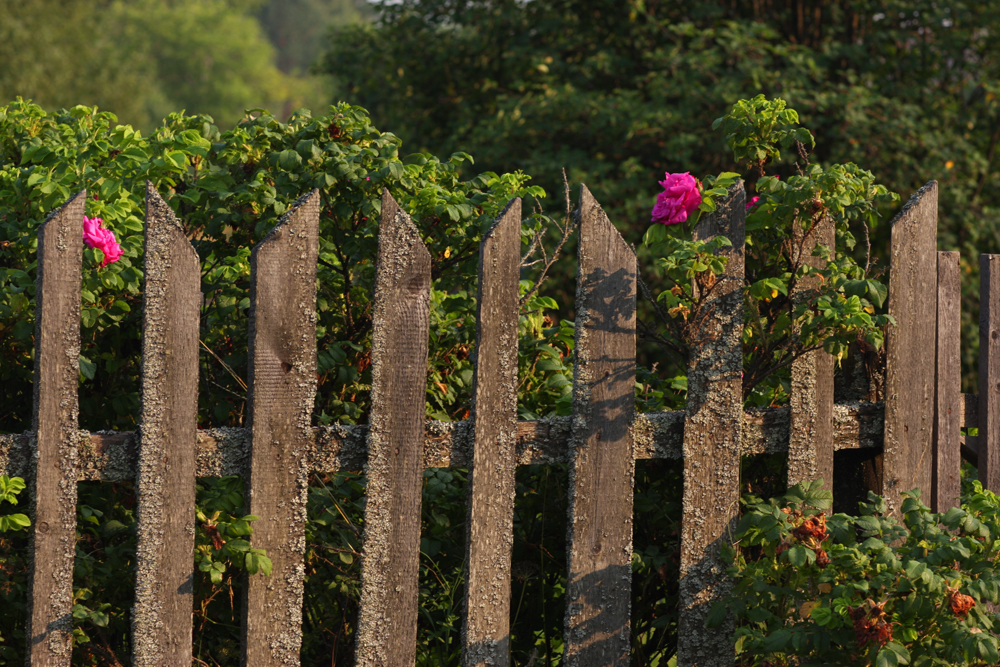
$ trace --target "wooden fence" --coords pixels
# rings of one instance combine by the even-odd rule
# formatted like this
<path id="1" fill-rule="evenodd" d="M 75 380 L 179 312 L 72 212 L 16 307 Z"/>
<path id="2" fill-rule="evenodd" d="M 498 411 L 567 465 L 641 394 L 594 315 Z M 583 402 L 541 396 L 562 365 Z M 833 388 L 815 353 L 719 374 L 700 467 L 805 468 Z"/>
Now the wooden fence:
<path id="1" fill-rule="evenodd" d="M 369 425 L 314 428 L 311 415 L 316 386 L 315 312 L 319 193 L 303 196 L 252 253 L 249 353 L 249 428 L 197 431 L 199 261 L 172 212 L 150 185 L 147 194 L 141 427 L 137 433 L 93 434 L 77 430 L 81 246 L 85 193 L 77 194 L 39 230 L 34 431 L 0 437 L 0 473 L 27 477 L 31 491 L 33 536 L 28 627 L 30 665 L 69 665 L 77 480 L 134 481 L 139 504 L 133 660 L 136 667 L 191 664 L 195 477 L 244 474 L 248 512 L 260 516 L 250 541 L 274 560 L 271 577 L 250 577 L 243 609 L 243 664 L 258 667 L 300 664 L 307 480 L 313 471 L 367 470 L 357 665 L 391 667 L 412 665 L 415 659 L 422 471 L 426 467 L 470 466 L 463 665 L 508 665 L 514 467 L 531 463 L 567 463 L 570 470 L 565 666 L 627 665 L 629 659 L 634 460 L 683 457 L 679 666 L 733 664 L 731 629 L 705 630 L 707 608 L 729 589 L 719 551 L 737 520 L 740 456 L 787 451 L 789 482 L 834 476 L 834 450 L 869 450 L 868 486 L 886 494 L 891 508 L 898 508 L 901 492 L 919 485 L 936 510 L 958 503 L 960 451 L 975 462 L 987 488 L 1000 486 L 1000 256 L 983 255 L 980 395 L 959 393 L 959 278 L 957 253 L 936 252 L 937 184 L 933 181 L 916 193 L 892 223 L 889 311 L 897 322 L 888 337 L 883 402 L 834 403 L 833 360 L 820 351 L 794 364 L 790 407 L 743 412 L 741 387 L 745 202 L 742 183 L 695 230 L 700 239 L 722 234 L 732 241 L 725 275 L 713 293 L 715 317 L 703 327 L 690 368 L 686 411 L 635 414 L 636 258 L 585 186 L 579 202 L 579 254 L 573 416 L 529 422 L 516 421 L 518 290 L 521 203 L 513 200 L 481 242 L 473 419 L 456 423 L 424 422 L 429 325 L 430 257 L 413 223 L 386 192 L 382 205 L 374 310 L 371 419 Z M 978 439 L 961 437 L 965 426 L 979 426 Z M 832 245 L 832 228 L 817 239 Z"/>

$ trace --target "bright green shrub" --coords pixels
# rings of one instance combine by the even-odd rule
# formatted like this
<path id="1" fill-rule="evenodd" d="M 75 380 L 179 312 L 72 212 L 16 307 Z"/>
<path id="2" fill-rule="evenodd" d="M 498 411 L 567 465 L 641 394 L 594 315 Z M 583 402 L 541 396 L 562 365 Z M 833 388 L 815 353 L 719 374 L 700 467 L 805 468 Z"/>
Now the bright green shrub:
<path id="1" fill-rule="evenodd" d="M 139 339 L 141 328 L 142 239 L 145 181 L 151 180 L 183 222 L 202 261 L 202 285 L 200 425 L 240 425 L 244 417 L 250 251 L 298 196 L 319 187 L 322 198 L 317 334 L 320 379 L 315 413 L 319 422 L 365 422 L 369 387 L 371 298 L 381 193 L 387 187 L 419 227 L 433 257 L 432 329 L 426 414 L 443 421 L 464 418 L 470 401 L 478 244 L 483 233 L 511 196 L 544 196 L 523 174 L 481 174 L 464 181 L 458 169 L 472 157 L 458 152 L 445 162 L 424 153 L 400 157 L 400 140 L 373 128 L 364 110 L 341 103 L 320 119 L 299 111 L 285 125 L 264 112 L 221 135 L 209 117 L 172 114 L 147 138 L 127 126 L 115 125 L 115 116 L 82 106 L 52 114 L 20 99 L 0 109 L 0 343 L 0 431 L 28 429 L 31 389 L 36 233 L 45 216 L 81 188 L 88 189 L 87 216 L 102 218 L 120 240 L 125 256 L 101 270 L 96 249 L 85 249 L 82 315 L 81 386 L 81 428 L 132 430 L 138 413 Z M 571 325 L 559 325 L 544 313 L 557 307 L 553 300 L 535 296 L 526 306 L 522 323 L 522 415 L 552 413 L 559 399 L 569 394 Z M 542 218 L 528 218 L 523 233 L 529 239 Z"/>
<path id="2" fill-rule="evenodd" d="M 995 664 L 1000 662 L 996 635 L 997 615 L 989 605 L 1000 603 L 1000 581 L 995 570 L 1000 559 L 1000 499 L 976 482 L 968 484 L 962 506 L 937 515 L 921 502 L 919 490 L 906 494 L 902 505 L 903 525 L 888 515 L 885 501 L 871 493 L 859 516 L 836 514 L 827 518 L 822 513 L 831 506 L 831 494 L 815 483 L 792 487 L 784 497 L 765 502 L 751 496 L 735 535 L 739 553 L 730 572 L 739 582 L 729 599 L 714 608 L 708 623 L 717 625 L 731 608 L 738 620 L 737 643 L 741 665 L 872 665 L 886 667 L 907 664 L 917 667 Z"/>

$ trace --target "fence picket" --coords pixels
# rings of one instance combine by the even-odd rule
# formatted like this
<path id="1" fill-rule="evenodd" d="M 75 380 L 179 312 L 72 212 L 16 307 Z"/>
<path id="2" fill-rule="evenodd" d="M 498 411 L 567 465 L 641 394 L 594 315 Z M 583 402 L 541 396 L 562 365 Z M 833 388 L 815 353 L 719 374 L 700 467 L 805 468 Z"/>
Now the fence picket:
<path id="1" fill-rule="evenodd" d="M 980 270 L 979 371 L 977 416 L 978 433 L 976 440 L 978 479 L 987 490 L 1000 492 L 1000 402 L 1000 255 L 983 253 L 980 257 Z"/>
<path id="2" fill-rule="evenodd" d="M 695 238 L 705 240 L 721 234 L 733 244 L 722 252 L 729 262 L 709 297 L 715 313 L 701 327 L 699 340 L 692 342 L 692 356 L 688 370 L 688 392 L 683 440 L 684 474 L 680 577 L 680 612 L 677 661 L 678 667 L 732 665 L 735 653 L 731 621 L 720 629 L 706 630 L 705 621 L 711 606 L 732 588 L 720 552 L 722 544 L 729 540 L 738 514 L 740 454 L 742 423 L 742 348 L 745 223 L 745 192 L 741 181 L 733 187 L 714 213 L 707 215 L 695 228 Z"/>
<path id="3" fill-rule="evenodd" d="M 962 412 L 960 339 L 961 335 L 961 294 L 958 252 L 937 252 L 937 333 L 935 417 L 934 426 L 933 495 L 927 503 L 936 512 L 946 512 L 949 508 L 960 506 L 961 428 L 961 418 Z"/>
<path id="4" fill-rule="evenodd" d="M 577 277 L 573 417 L 570 445 L 568 555 L 565 632 L 565 664 L 570 667 L 594 667 L 608 665 L 629 665 L 634 466 L 636 282 L 636 257 L 585 185 L 581 187 L 579 215 L 579 256 Z"/>
<path id="5" fill-rule="evenodd" d="M 31 573 L 28 584 L 28 614 L 26 631 L 30 664 L 41 667 L 70 666 L 72 647 L 72 589 L 75 552 L 77 484 L 78 392 L 83 217 L 85 212 L 86 191 L 81 191 L 51 215 L 38 230 L 33 425 L 36 442 L 36 454 L 28 482 L 32 497 L 29 553 Z"/>
<path id="6" fill-rule="evenodd" d="M 932 443 L 935 367 L 927 361 L 927 354 L 936 347 L 936 328 L 927 325 L 936 322 L 937 299 L 927 297 L 937 294 L 937 252 L 936 248 L 938 195 L 937 181 L 931 181 L 914 194 L 892 222 L 888 312 L 895 320 L 895 325 L 889 327 L 886 339 L 886 372 L 883 494 L 890 509 L 898 518 L 902 493 L 918 486 L 925 501 L 932 496 Z"/>
<path id="7" fill-rule="evenodd" d="M 269 577 L 251 575 L 246 582 L 243 623 L 242 664 L 254 667 L 273 667 L 299 664 L 302 614 L 308 457 L 312 436 L 311 419 L 316 389 L 316 275 L 318 252 L 319 192 L 315 190 L 299 199 L 251 253 L 251 271 L 248 399 L 250 431 L 250 467 L 245 479 L 247 512 L 261 518 L 253 523 L 251 547 L 265 549 L 274 566 Z"/>
<path id="8" fill-rule="evenodd" d="M 146 203 L 141 422 L 137 480 L 137 570 L 133 619 L 133 664 L 137 667 L 192 663 L 193 565 L 186 555 L 194 553 L 195 445 L 197 426 L 198 359 L 200 288 L 200 260 L 180 223 L 151 183 L 147 183 Z"/>
<path id="9" fill-rule="evenodd" d="M 466 667 L 494 666 L 505 667 L 509 664 L 510 567 L 513 542 L 513 513 L 516 454 L 517 412 L 519 285 L 521 203 L 519 198 L 511 201 L 485 236 L 480 247 L 477 311 L 477 336 L 473 393 L 474 449 L 469 481 L 466 551 L 466 590 L 462 664 Z"/>
<path id="10" fill-rule="evenodd" d="M 382 199 L 377 258 L 372 341 L 372 386 L 362 564 L 362 586 L 356 648 L 356 664 L 360 667 L 404 667 L 415 664 L 422 477 L 422 443 L 424 430 L 426 379 L 428 353 L 431 258 L 414 224 L 386 190 Z"/>
<path id="11" fill-rule="evenodd" d="M 826 489 L 833 489 L 833 462 L 834 440 L 833 417 L 834 395 L 834 357 L 821 349 L 807 353 L 792 363 L 791 372 L 790 425 L 788 463 L 788 486 L 822 478 Z M 796 237 L 793 243 L 794 260 L 810 266 L 823 267 L 826 260 L 811 255 L 815 245 L 822 245 L 834 250 L 835 240 L 835 229 L 832 218 L 824 217 L 807 237 L 798 225 L 795 229 Z M 818 279 L 810 277 L 799 282 L 797 299 L 807 295 L 818 285 Z"/>

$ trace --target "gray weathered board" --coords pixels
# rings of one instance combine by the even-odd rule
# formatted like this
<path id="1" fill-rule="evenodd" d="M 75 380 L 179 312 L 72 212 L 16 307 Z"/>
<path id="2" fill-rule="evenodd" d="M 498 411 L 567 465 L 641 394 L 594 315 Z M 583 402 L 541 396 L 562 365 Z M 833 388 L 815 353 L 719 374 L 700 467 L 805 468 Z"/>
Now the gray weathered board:
<path id="1" fill-rule="evenodd" d="M 514 199 L 507 206 L 484 237 L 480 247 L 472 417 L 474 432 L 473 464 L 469 472 L 466 554 L 466 587 L 462 663 L 464 667 L 505 667 L 510 664 L 509 635 L 515 470 L 516 464 L 519 290 L 520 264 L 521 199 Z"/>
<path id="2" fill-rule="evenodd" d="M 383 195 L 379 233 L 373 318 L 371 414 L 369 421 L 365 522 L 362 555 L 362 586 L 356 642 L 356 664 L 360 667 L 406 667 L 415 664 L 422 477 L 421 440 L 424 428 L 427 362 L 429 341 L 429 307 L 431 276 L 431 258 L 414 224 L 386 190 Z"/>
<path id="3" fill-rule="evenodd" d="M 135 478 L 138 453 L 137 438 L 135 432 L 97 433 L 77 431 L 78 452 L 77 481 L 133 482 Z M 309 445 L 309 470 L 318 473 L 362 470 L 368 458 L 367 424 L 314 427 Z M 195 438 L 198 477 L 213 477 L 244 474 L 249 456 L 250 434 L 247 428 L 220 427 L 198 431 Z M 555 465 L 567 463 L 572 418 L 568 416 L 517 422 L 516 465 Z M 448 422 L 426 421 L 421 442 L 421 464 L 426 469 L 472 466 L 474 431 L 472 421 Z M 856 402 L 834 405 L 834 450 L 840 451 L 881 449 L 883 433 L 883 403 Z M 685 413 L 681 411 L 636 414 L 634 455 L 637 460 L 681 458 Z M 749 410 L 743 414 L 741 450 L 743 456 L 786 453 L 788 448 L 790 415 L 787 407 Z M 0 434 L 0 474 L 25 477 L 29 475 L 35 451 L 33 433 Z M 976 426 L 975 410 L 978 394 L 963 394 L 963 427 Z M 963 451 L 974 457 L 974 439 L 963 437 Z"/>
<path id="4" fill-rule="evenodd" d="M 731 665 L 735 659 L 731 620 L 721 628 L 706 630 L 705 621 L 712 604 L 728 593 L 731 586 L 721 554 L 721 546 L 730 540 L 738 513 L 742 418 L 742 348 L 745 223 L 745 194 L 743 183 L 739 181 L 719 203 L 715 212 L 706 216 L 695 229 L 695 237 L 703 241 L 716 236 L 725 236 L 733 244 L 721 252 L 729 261 L 707 298 L 714 311 L 701 327 L 698 340 L 692 341 L 693 356 L 688 367 L 688 391 L 683 441 L 684 475 L 679 596 L 680 600 L 677 667 L 709 667 Z"/>
<path id="5" fill-rule="evenodd" d="M 979 381 L 978 388 L 978 434 L 976 438 L 978 461 L 978 477 L 984 488 L 994 492 L 1000 492 L 1000 255 L 982 254 L 980 259 Z"/>
<path id="6" fill-rule="evenodd" d="M 931 181 L 914 194 L 892 222 L 888 306 L 889 315 L 895 319 L 895 325 L 889 327 L 885 342 L 887 359 L 886 366 L 884 459 L 883 493 L 891 512 L 898 515 L 902 493 L 918 487 L 926 500 L 932 496 L 933 432 L 935 366 L 929 352 L 936 348 L 936 319 L 937 299 L 928 295 L 937 295 L 937 233 L 938 189 L 936 181 Z"/>
<path id="7" fill-rule="evenodd" d="M 33 425 L 36 443 L 36 457 L 27 477 L 32 500 L 29 554 L 32 568 L 28 584 L 28 613 L 26 633 L 29 646 L 29 658 L 31 666 L 50 667 L 70 665 L 72 645 L 73 576 L 76 538 L 78 391 L 83 217 L 85 213 L 86 191 L 81 191 L 51 215 L 38 230 Z"/>
<path id="8" fill-rule="evenodd" d="M 257 516 L 250 539 L 252 548 L 265 549 L 274 566 L 269 577 L 250 575 L 246 581 L 243 623 L 242 663 L 250 667 L 274 667 L 298 664 L 301 641 L 308 461 L 316 383 L 316 280 L 320 194 L 315 190 L 299 199 L 272 230 L 252 251 L 249 328 L 248 414 L 250 426 L 250 464 L 245 484 L 248 513 Z"/>
<path id="9" fill-rule="evenodd" d="M 822 479 L 826 489 L 833 489 L 833 451 L 834 357 L 820 349 L 809 352 L 793 362 L 791 370 L 791 390 L 790 399 L 791 417 L 788 463 L 788 485 Z M 832 217 L 825 216 L 806 233 L 796 224 L 793 242 L 793 262 L 824 269 L 827 260 L 812 254 L 818 244 L 833 250 L 835 245 L 835 228 Z M 810 299 L 820 282 L 816 277 L 802 279 L 793 298 Z"/>
<path id="10" fill-rule="evenodd" d="M 133 666 L 190 665 L 192 658 L 193 563 L 180 554 L 194 554 L 195 520 L 195 442 L 197 426 L 200 284 L 200 260 L 179 221 L 151 184 L 147 182 L 144 273 L 140 445 L 136 479 L 137 501 L 137 532 L 135 604 L 132 616 L 133 642 Z"/>
<path id="11" fill-rule="evenodd" d="M 933 496 L 923 500 L 936 512 L 946 512 L 950 507 L 960 507 L 960 484 L 961 407 L 961 294 L 959 260 L 959 252 L 937 252 L 937 292 L 936 395 L 935 403 L 933 477 L 932 484 Z"/>
<path id="12" fill-rule="evenodd" d="M 570 442 L 568 556 L 565 627 L 565 666 L 572 667 L 628 666 L 630 650 L 631 568 L 633 521 L 636 319 L 636 257 L 585 185 L 581 189 L 579 213 L 579 256 L 577 277 L 572 437 Z"/>

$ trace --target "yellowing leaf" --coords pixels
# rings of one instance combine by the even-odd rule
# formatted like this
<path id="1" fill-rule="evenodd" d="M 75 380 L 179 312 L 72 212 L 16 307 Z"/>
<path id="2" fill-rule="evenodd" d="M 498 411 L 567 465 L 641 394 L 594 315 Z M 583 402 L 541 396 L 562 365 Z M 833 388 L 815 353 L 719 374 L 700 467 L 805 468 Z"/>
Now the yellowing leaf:
<path id="1" fill-rule="evenodd" d="M 817 586 L 819 593 L 829 593 L 832 589 L 832 585 L 828 583 L 821 583 Z"/>
<path id="2" fill-rule="evenodd" d="M 807 601 L 800 606 L 799 611 L 800 616 L 803 620 L 809 617 L 813 609 L 820 604 L 816 601 Z"/>

